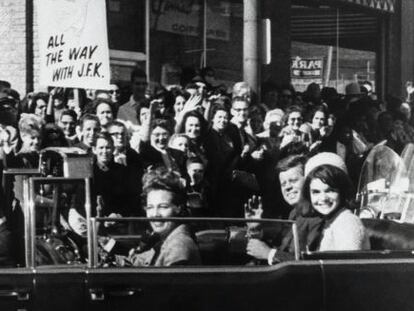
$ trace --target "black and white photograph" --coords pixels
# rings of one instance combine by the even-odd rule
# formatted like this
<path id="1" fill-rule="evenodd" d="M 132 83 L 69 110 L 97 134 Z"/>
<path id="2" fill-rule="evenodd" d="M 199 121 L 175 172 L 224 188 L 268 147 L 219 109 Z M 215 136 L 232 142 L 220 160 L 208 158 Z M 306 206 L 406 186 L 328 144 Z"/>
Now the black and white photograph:
<path id="1" fill-rule="evenodd" d="M 0 311 L 182 311 L 368 311 L 414 311 L 414 111 L 414 0 L 0 0 Z"/>

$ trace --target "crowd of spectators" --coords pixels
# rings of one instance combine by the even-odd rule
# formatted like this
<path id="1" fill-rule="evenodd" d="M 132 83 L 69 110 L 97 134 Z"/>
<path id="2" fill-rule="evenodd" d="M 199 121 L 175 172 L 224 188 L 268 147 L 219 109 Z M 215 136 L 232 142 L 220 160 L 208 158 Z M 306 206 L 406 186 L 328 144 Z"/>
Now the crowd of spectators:
<path id="1" fill-rule="evenodd" d="M 131 74 L 131 94 L 125 103 L 121 101 L 125 96 L 117 84 L 112 84 L 110 90 L 94 90 L 50 88 L 48 92 L 27 93 L 21 97 L 7 81 L 0 81 L 0 169 L 17 168 L 38 168 L 41 149 L 52 147 L 78 147 L 93 157 L 92 199 L 92 213 L 96 215 L 118 217 L 145 215 L 148 208 L 142 197 L 143 177 L 160 167 L 176 173 L 185 193 L 185 215 L 208 217 L 241 217 L 287 218 L 298 221 L 300 227 L 307 228 L 300 247 L 327 250 L 344 247 L 362 249 L 367 247 L 361 226 L 351 213 L 353 194 L 364 158 L 372 147 L 381 142 L 398 152 L 409 142 L 414 142 L 414 132 L 410 98 L 414 88 L 407 86 L 408 97 L 406 102 L 391 97 L 386 103 L 378 100 L 370 82 L 348 84 L 345 94 L 338 94 L 335 89 L 311 83 L 305 92 L 299 93 L 290 85 L 278 85 L 270 81 L 262 85 L 262 102 L 257 102 L 258 97 L 245 82 L 237 82 L 230 91 L 215 81 L 213 68 L 205 68 L 186 85 L 148 87 L 146 73 L 136 67 Z M 86 225 L 82 202 L 74 199 L 63 213 L 68 227 L 81 236 L 85 235 Z M 273 260 L 275 250 L 258 239 L 250 239 L 247 251 L 252 257 Z M 337 239 L 332 232 L 344 222 L 347 228 L 340 238 L 351 239 L 349 243 Z M 311 170 L 306 171 L 308 159 L 323 154 Z M 6 206 L 6 189 L 0 189 L 1 206 Z M 284 249 L 290 250 L 292 237 L 286 235 Z M 21 205 L 16 192 L 12 208 Z M 349 230 L 356 235 L 350 238 Z"/>

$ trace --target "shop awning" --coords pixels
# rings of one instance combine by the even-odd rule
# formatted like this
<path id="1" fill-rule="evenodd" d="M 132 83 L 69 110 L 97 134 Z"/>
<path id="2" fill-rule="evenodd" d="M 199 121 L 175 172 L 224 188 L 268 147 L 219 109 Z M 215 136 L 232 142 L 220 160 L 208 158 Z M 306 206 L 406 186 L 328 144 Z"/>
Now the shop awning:
<path id="1" fill-rule="evenodd" d="M 341 2 L 345 2 L 354 4 L 359 5 L 373 9 L 389 12 L 394 12 L 395 2 L 398 0 L 334 0 L 332 1 Z"/>

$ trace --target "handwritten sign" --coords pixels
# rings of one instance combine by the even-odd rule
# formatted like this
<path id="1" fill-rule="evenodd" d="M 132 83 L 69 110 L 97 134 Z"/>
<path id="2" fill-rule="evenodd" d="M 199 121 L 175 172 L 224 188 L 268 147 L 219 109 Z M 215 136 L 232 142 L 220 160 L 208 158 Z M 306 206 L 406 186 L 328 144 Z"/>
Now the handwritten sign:
<path id="1" fill-rule="evenodd" d="M 39 49 L 40 53 L 40 84 L 51 86 L 81 88 L 104 89 L 109 88 L 110 77 L 109 56 L 107 35 L 106 12 L 105 1 L 99 0 L 38 0 Z"/>

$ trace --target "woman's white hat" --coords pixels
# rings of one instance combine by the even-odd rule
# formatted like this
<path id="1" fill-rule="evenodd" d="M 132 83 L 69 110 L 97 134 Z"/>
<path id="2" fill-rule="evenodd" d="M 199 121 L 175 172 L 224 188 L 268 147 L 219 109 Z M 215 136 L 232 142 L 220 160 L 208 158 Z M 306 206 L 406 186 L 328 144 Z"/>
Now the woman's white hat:
<path id="1" fill-rule="evenodd" d="M 317 154 L 309 159 L 306 164 L 305 167 L 304 173 L 305 177 L 314 169 L 322 165 L 331 165 L 336 167 L 340 169 L 348 175 L 348 171 L 345 163 L 343 159 L 338 155 L 334 153 L 328 152 L 323 152 Z"/>

